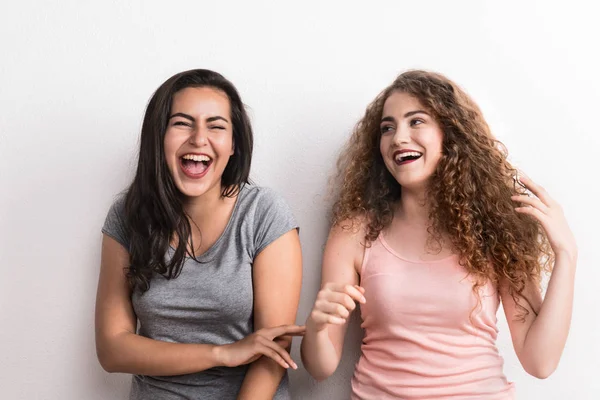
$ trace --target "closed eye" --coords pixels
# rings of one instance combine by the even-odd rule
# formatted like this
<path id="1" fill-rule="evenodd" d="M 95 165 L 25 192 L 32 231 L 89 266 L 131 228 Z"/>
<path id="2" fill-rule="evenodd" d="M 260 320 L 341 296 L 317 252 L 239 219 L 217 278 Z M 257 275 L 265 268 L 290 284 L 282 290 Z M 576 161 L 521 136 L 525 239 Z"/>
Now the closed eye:
<path id="1" fill-rule="evenodd" d="M 186 126 L 190 127 L 191 125 L 190 123 L 182 121 L 176 121 L 171 125 L 176 126 Z"/>
<path id="2" fill-rule="evenodd" d="M 212 126 L 208 128 L 210 129 L 214 129 L 225 130 L 226 128 L 227 127 L 219 126 Z"/>

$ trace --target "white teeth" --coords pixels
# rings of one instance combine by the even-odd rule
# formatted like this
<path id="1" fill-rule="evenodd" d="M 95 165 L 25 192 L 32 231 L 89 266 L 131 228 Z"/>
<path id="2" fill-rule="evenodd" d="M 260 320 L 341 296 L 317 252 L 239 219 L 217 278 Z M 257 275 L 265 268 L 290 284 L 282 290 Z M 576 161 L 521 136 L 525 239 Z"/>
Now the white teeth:
<path id="1" fill-rule="evenodd" d="M 404 160 L 405 158 L 410 157 L 418 157 L 422 156 L 422 154 L 418 152 L 413 152 L 406 152 L 398 154 L 395 159 L 398 162 L 400 162 Z"/>
<path id="2" fill-rule="evenodd" d="M 198 162 L 207 162 L 211 160 L 209 156 L 203 155 L 187 154 L 182 157 L 183 159 L 190 160 Z"/>

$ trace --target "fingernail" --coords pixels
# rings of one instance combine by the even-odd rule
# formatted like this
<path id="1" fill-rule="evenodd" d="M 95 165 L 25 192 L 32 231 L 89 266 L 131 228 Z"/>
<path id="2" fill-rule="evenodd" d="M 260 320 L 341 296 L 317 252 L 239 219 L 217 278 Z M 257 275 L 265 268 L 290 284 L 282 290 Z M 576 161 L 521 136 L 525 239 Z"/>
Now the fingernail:
<path id="1" fill-rule="evenodd" d="M 284 362 L 284 364 L 286 368 L 290 368 L 290 365 L 289 364 Z"/>
<path id="2" fill-rule="evenodd" d="M 298 367 L 296 363 L 293 363 L 292 367 L 293 365 L 293 369 L 298 369 Z"/>

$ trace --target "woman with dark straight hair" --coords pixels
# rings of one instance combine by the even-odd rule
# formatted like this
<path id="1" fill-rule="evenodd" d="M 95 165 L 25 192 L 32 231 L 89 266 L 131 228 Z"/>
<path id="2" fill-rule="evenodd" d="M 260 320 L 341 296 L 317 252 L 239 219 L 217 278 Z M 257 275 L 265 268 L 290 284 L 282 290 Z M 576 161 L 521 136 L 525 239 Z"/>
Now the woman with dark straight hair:
<path id="1" fill-rule="evenodd" d="M 99 361 L 106 371 L 134 374 L 130 399 L 216 399 L 289 398 L 286 368 L 296 367 L 288 352 L 292 335 L 303 335 L 304 328 L 294 325 L 301 287 L 301 252 L 296 222 L 286 202 L 272 191 L 249 183 L 253 138 L 250 122 L 236 88 L 219 73 L 198 69 L 176 74 L 161 85 L 151 98 L 144 117 L 136 175 L 128 190 L 111 206 L 103 228 L 102 258 L 96 305 L 96 345 Z"/>

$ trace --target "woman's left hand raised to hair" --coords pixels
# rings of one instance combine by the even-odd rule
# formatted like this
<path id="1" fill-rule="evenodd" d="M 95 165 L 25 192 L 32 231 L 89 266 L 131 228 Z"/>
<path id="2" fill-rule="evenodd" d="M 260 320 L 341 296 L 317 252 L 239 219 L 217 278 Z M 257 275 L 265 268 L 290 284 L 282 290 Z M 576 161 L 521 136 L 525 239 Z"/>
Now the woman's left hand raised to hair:
<path id="1" fill-rule="evenodd" d="M 544 188 L 534 182 L 528 176 L 520 175 L 518 180 L 535 196 L 521 195 L 515 195 L 511 197 L 514 201 L 522 204 L 514 209 L 520 213 L 530 215 L 539 221 L 546 233 L 551 246 L 556 256 L 562 255 L 571 258 L 577 258 L 577 247 L 575 238 L 570 228 L 560 205 L 548 194 Z"/>

